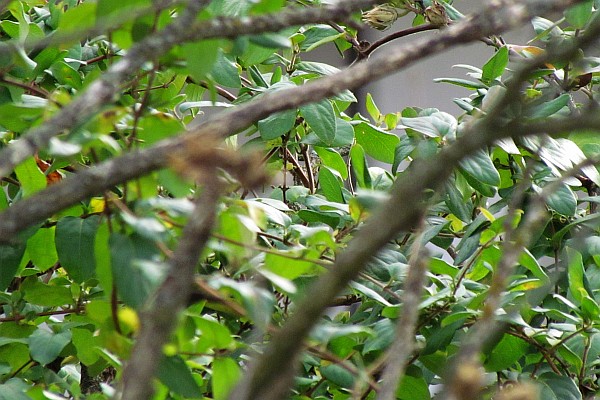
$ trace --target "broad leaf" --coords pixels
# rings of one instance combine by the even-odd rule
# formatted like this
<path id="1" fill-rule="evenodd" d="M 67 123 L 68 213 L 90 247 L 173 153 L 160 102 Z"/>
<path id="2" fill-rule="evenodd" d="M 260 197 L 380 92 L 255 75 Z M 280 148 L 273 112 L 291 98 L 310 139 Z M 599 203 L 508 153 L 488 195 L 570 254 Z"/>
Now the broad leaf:
<path id="1" fill-rule="evenodd" d="M 56 245 L 56 249 L 61 265 L 73 279 L 78 282 L 83 282 L 95 276 L 94 241 L 100 218 L 97 216 L 91 216 L 87 218 L 66 217 L 59 220 L 56 227 L 55 239 Z"/>

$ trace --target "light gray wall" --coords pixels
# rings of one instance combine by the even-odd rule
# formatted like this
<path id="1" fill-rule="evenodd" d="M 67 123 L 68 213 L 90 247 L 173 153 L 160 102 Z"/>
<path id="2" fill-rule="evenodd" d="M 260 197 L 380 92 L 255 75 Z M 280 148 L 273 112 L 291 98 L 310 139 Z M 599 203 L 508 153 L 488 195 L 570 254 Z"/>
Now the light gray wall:
<path id="1" fill-rule="evenodd" d="M 363 101 L 366 93 L 371 93 L 382 112 L 397 112 L 408 106 L 427 107 L 434 107 L 455 115 L 461 114 L 462 110 L 451 101 L 457 97 L 467 97 L 471 92 L 466 89 L 443 83 L 434 83 L 432 79 L 444 77 L 467 78 L 465 69 L 451 68 L 457 64 L 468 64 L 480 67 L 493 55 L 494 49 L 481 42 L 477 42 L 471 45 L 455 47 L 438 55 L 420 61 L 408 68 L 365 86 L 355 92 L 359 101 Z M 371 42 L 381 37 L 410 26 L 412 21 L 411 16 L 406 16 L 397 21 L 392 28 L 384 32 L 380 32 L 374 29 L 366 28 L 359 36 L 359 40 L 367 40 Z M 325 46 L 319 50 L 311 54 L 307 58 L 330 63 L 334 65 L 343 66 L 339 59 L 339 54 L 334 47 Z M 372 57 L 376 57 L 398 48 L 414 39 L 412 38 L 440 34 L 436 31 L 429 31 L 396 40 L 374 52 Z M 517 31 L 509 33 L 503 36 L 508 43 L 523 44 L 532 37 L 533 30 L 529 24 Z M 474 11 L 484 6 L 488 1 L 464 0 L 454 0 L 454 6 L 463 13 Z M 363 111 L 363 105 L 359 103 L 359 110 Z"/>

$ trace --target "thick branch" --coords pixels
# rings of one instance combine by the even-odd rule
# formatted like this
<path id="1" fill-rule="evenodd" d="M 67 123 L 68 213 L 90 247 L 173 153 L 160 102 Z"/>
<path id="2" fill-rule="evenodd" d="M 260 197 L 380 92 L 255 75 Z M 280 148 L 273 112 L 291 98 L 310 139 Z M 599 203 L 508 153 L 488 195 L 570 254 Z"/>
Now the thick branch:
<path id="1" fill-rule="evenodd" d="M 125 369 L 123 373 L 123 386 L 120 398 L 130 400 L 144 400 L 152 398 L 153 390 L 153 377 L 163 356 L 163 347 L 176 324 L 179 312 L 185 307 L 195 284 L 194 276 L 199 255 L 210 237 L 216 212 L 216 207 L 220 194 L 220 185 L 214 178 L 213 182 L 207 183 L 197 201 L 195 209 L 184 231 L 178 247 L 169 263 L 170 267 L 169 274 L 154 296 L 148 303 L 141 315 L 142 328 Z"/>
<path id="2" fill-rule="evenodd" d="M 237 133 L 251 124 L 273 113 L 332 96 L 346 89 L 352 89 L 406 67 L 421 59 L 466 42 L 478 40 L 482 36 L 500 32 L 520 24 L 535 12 L 553 10 L 566 7 L 568 2 L 535 0 L 528 8 L 521 4 L 510 7 L 503 5 L 491 8 L 488 12 L 475 17 L 467 18 L 434 36 L 416 41 L 412 44 L 395 48 L 387 57 L 361 62 L 341 72 L 311 82 L 300 87 L 266 93 L 243 105 L 227 110 L 203 122 L 192 132 L 184 136 L 165 140 L 151 148 L 132 152 L 80 173 L 16 203 L 0 214 L 0 241 L 12 240 L 18 231 L 42 221 L 64 208 L 109 189 L 116 185 L 165 166 L 168 154 L 174 154 L 184 148 L 185 136 L 193 135 L 199 137 L 209 134 L 225 137 Z M 12 146 L 0 153 L 9 157 L 18 147 Z M 0 158 L 0 173 L 3 165 L 13 165 L 10 161 Z M 42 132 L 51 133 L 48 129 L 41 127 Z"/>
<path id="3" fill-rule="evenodd" d="M 335 20 L 340 21 L 348 19 L 351 13 L 374 4 L 377 0 L 344 0 L 331 7 L 294 9 L 275 14 L 263 15 L 250 18 L 221 18 L 198 22 L 195 26 L 189 23 L 195 19 L 195 13 L 210 1 L 191 1 L 189 11 L 164 29 L 148 37 L 128 50 L 127 54 L 75 99 L 49 120 L 33 129 L 0 152 L 0 177 L 9 175 L 15 166 L 34 154 L 38 150 L 47 146 L 51 138 L 84 122 L 104 105 L 114 101 L 120 89 L 120 85 L 146 62 L 166 52 L 176 45 L 190 41 L 216 37 L 232 38 L 248 34 L 256 34 L 268 31 L 277 31 L 290 26 Z"/>

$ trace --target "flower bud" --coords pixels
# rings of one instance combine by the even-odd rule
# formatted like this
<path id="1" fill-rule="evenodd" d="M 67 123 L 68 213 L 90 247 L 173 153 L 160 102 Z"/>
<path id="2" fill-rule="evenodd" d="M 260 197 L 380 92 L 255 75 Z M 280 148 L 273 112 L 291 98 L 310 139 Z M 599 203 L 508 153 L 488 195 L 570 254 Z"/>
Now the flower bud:
<path id="1" fill-rule="evenodd" d="M 369 11 L 363 12 L 362 16 L 362 20 L 369 25 L 374 28 L 380 30 L 385 30 L 391 27 L 398 18 L 399 17 L 398 10 L 394 7 L 387 4 L 383 4 L 377 6 Z"/>
<path id="2" fill-rule="evenodd" d="M 443 26 L 447 25 L 450 21 L 444 6 L 439 3 L 435 0 L 433 0 L 432 5 L 428 7 L 424 10 L 425 18 L 433 25 L 438 26 Z"/>

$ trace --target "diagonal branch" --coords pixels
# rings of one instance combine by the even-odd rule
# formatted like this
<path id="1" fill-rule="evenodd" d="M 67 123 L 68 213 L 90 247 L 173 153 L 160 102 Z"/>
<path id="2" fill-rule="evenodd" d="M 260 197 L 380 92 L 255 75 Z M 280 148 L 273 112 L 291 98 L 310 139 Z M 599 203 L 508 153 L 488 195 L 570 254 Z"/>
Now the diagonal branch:
<path id="1" fill-rule="evenodd" d="M 424 288 L 429 259 L 426 250 L 421 242 L 423 232 L 421 227 L 420 233 L 415 240 L 409 264 L 409 269 L 402 296 L 402 314 L 397 323 L 395 339 L 385 355 L 387 362 L 382 378 L 382 388 L 378 395 L 378 400 L 396 400 L 396 392 L 399 384 L 405 372 L 407 361 L 412 354 L 416 347 L 415 338 L 415 332 L 419 314 L 419 306 Z"/>
<path id="2" fill-rule="evenodd" d="M 273 113 L 332 96 L 343 90 L 356 88 L 368 82 L 379 79 L 408 66 L 419 60 L 449 48 L 518 26 L 531 15 L 565 8 L 574 1 L 555 1 L 535 0 L 524 4 L 514 4 L 510 7 L 503 4 L 491 8 L 486 12 L 465 19 L 434 36 L 416 41 L 412 44 L 396 47 L 387 57 L 361 62 L 343 71 L 311 82 L 299 87 L 262 94 L 246 104 L 230 109 L 204 121 L 193 131 L 185 135 L 165 140 L 152 147 L 139 151 L 134 151 L 79 173 L 30 197 L 17 202 L 0 214 L 0 241 L 12 240 L 18 231 L 42 221 L 64 208 L 109 189 L 119 184 L 165 166 L 168 154 L 176 154 L 185 148 L 186 137 L 192 136 L 200 138 L 208 133 L 223 137 L 235 134 L 255 122 Z M 30 142 L 33 132 L 29 135 L 0 152 L 0 176 L 3 171 L 10 170 L 17 160 L 36 147 L 35 141 Z M 52 126 L 49 122 L 38 129 L 39 136 L 48 138 L 53 134 Z M 475 144 L 467 149 L 475 149 L 488 142 L 484 138 L 476 135 Z M 460 158 L 466 154 L 466 150 L 458 151 Z M 14 159 L 8 161 L 3 156 Z M 448 170 L 444 168 L 444 177 Z M 427 187 L 419 184 L 419 188 Z M 62 118 L 58 123 L 63 124 Z"/>

